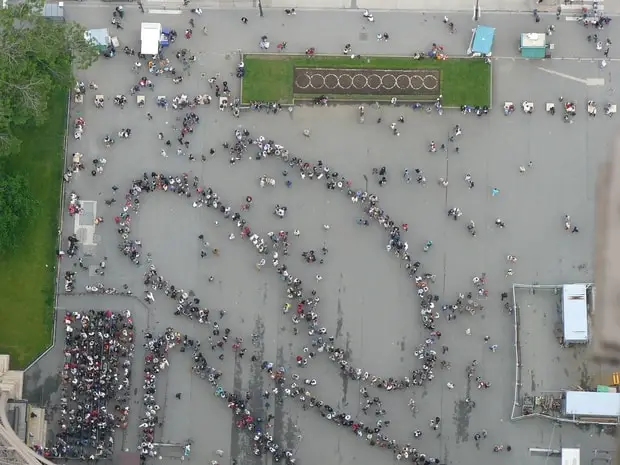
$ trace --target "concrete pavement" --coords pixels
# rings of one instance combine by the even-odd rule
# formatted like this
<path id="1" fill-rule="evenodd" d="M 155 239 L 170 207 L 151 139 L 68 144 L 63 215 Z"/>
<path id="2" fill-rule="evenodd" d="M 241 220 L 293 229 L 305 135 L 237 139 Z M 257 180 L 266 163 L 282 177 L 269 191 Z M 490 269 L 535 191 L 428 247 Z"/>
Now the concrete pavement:
<path id="1" fill-rule="evenodd" d="M 584 0 L 577 2 L 572 2 L 560 0 L 543 0 L 540 4 L 535 0 L 451 0 L 445 1 L 440 4 L 431 0 L 260 0 L 263 11 L 268 14 L 275 10 L 287 8 L 294 8 L 302 10 L 359 10 L 368 9 L 374 12 L 398 11 L 421 12 L 429 13 L 436 12 L 448 13 L 461 12 L 471 12 L 472 17 L 476 6 L 482 16 L 489 12 L 531 12 L 535 7 L 540 11 L 555 12 L 559 5 L 567 11 L 573 10 L 580 11 L 583 6 L 590 7 L 595 0 Z M 194 0 L 191 5 L 214 9 L 258 9 L 259 0 Z M 144 0 L 145 5 L 158 5 L 171 9 L 180 8 L 184 0 Z M 606 6 L 604 0 L 598 0 L 599 9 L 615 15 L 620 11 L 620 7 L 610 1 Z"/>
<path id="2" fill-rule="evenodd" d="M 511 444 L 514 452 L 501 458 L 508 464 L 544 462 L 528 455 L 528 447 L 582 446 L 584 460 L 590 458 L 594 449 L 611 449 L 611 439 L 595 431 L 585 432 L 569 426 L 557 427 L 541 421 L 509 423 L 514 377 L 511 321 L 502 313 L 499 292 L 508 291 L 512 280 L 505 278 L 506 254 L 518 255 L 514 279 L 520 282 L 590 281 L 593 252 L 593 196 L 597 168 L 616 125 L 614 119 L 585 117 L 585 101 L 592 98 L 602 105 L 616 96 L 613 79 L 620 66 L 614 61 L 602 72 L 580 26 L 548 16 L 537 26 L 529 15 L 488 15 L 488 24 L 498 27 L 493 70 L 495 111 L 483 119 L 448 111 L 442 118 L 404 108 L 367 109 L 366 124 L 358 124 L 355 109 L 345 106 L 322 108 L 301 107 L 275 116 L 248 112 L 238 120 L 212 106 L 196 109 L 202 119 L 188 149 L 197 156 L 214 148 L 217 153 L 205 163 L 160 154 L 159 130 L 172 139 L 182 113 L 155 108 L 155 96 L 209 92 L 208 84 L 200 76 L 218 73 L 237 88 L 233 74 L 239 50 L 255 52 L 260 35 L 268 33 L 273 43 L 286 40 L 292 52 L 314 45 L 318 52 L 338 53 L 345 42 L 363 54 L 408 54 L 436 42 L 444 44 L 450 56 L 465 53 L 473 24 L 468 14 L 452 15 L 458 32 L 451 36 L 441 24 L 442 14 L 377 13 L 375 24 L 366 23 L 357 12 L 303 12 L 288 18 L 280 10 L 259 19 L 255 10 L 205 12 L 195 28 L 208 27 L 209 37 L 179 38 L 172 51 L 188 46 L 199 58 L 180 87 L 165 78 L 155 78 L 156 92 L 146 91 L 147 107 L 139 110 L 132 99 L 123 111 L 107 100 L 105 110 L 95 110 L 90 93 L 82 106 L 73 106 L 71 117 L 84 116 L 88 127 L 82 142 L 72 141 L 69 152 L 81 151 L 88 161 L 104 155 L 108 162 L 103 177 L 80 173 L 70 186 L 85 200 L 98 200 L 98 211 L 106 220 L 95 232 L 100 238 L 90 264 L 109 257 L 105 285 L 119 288 L 126 283 L 140 295 L 144 266 L 137 268 L 117 252 L 114 217 L 122 200 L 107 208 L 102 200 L 112 197 L 111 184 L 125 188 L 145 171 L 186 172 L 214 188 L 235 206 L 252 194 L 255 204 L 247 217 L 259 232 L 299 228 L 303 234 L 292 245 L 289 266 L 309 284 L 320 271 L 321 320 L 349 351 L 353 362 L 384 376 L 401 375 L 415 366 L 412 351 L 424 338 L 411 286 L 394 260 L 383 251 L 383 238 L 376 227 L 361 229 L 354 221 L 359 214 L 346 199 L 295 178 L 287 190 L 278 163 L 245 160 L 232 167 L 222 145 L 239 125 L 279 142 L 305 158 L 325 161 L 360 186 L 366 175 L 389 213 L 411 226 L 406 237 L 414 254 L 422 256 L 425 269 L 437 274 L 436 291 L 447 304 L 471 288 L 471 277 L 487 272 L 490 294 L 484 312 L 441 324 L 442 342 L 450 347 L 451 371 L 439 371 L 431 386 L 417 391 L 381 395 L 392 423 L 390 435 L 410 443 L 413 428 L 426 432 L 418 447 L 448 463 L 489 462 L 493 443 Z M 227 240 L 229 231 L 212 212 L 194 210 L 186 201 L 162 192 L 143 197 L 141 213 L 133 220 L 133 230 L 165 278 L 195 291 L 208 308 L 229 310 L 220 324 L 241 335 L 261 334 L 260 344 L 248 350 L 281 366 L 293 366 L 295 356 L 308 342 L 307 335 L 292 336 L 290 319 L 279 312 L 283 302 L 281 282 L 266 269 L 258 274 L 246 244 Z M 243 463 L 253 463 L 248 438 L 231 424 L 229 411 L 218 401 L 204 381 L 190 376 L 188 358 L 175 352 L 169 370 L 162 375 L 158 393 L 165 420 L 156 440 L 177 443 L 194 438 L 193 460 L 211 461 L 217 448 Z M 301 463 L 371 464 L 391 459 L 385 452 L 368 447 L 288 402 L 272 409 L 276 439 L 294 444 Z M 211 359 L 206 326 L 173 315 L 174 303 L 161 296 L 149 309 L 131 298 L 61 297 L 62 308 L 131 308 L 139 330 L 159 330 L 171 326 L 202 341 Z M 302 374 L 319 379 L 318 394 L 356 413 L 360 386 L 342 380 L 332 365 L 320 357 Z M 96 81 L 107 98 L 126 92 L 138 77 L 130 72 L 133 59 L 122 54 L 111 60 L 101 60 L 79 77 Z M 537 62 L 514 59 L 518 32 L 542 30 L 551 22 L 556 25 L 557 60 Z M 220 365 L 226 387 L 254 394 L 253 404 L 270 384 L 247 360 L 240 364 L 228 352 Z M 25 385 L 33 400 L 52 400 L 61 353 L 58 349 L 30 372 Z M 117 31 L 122 45 L 138 47 L 140 21 L 159 21 L 182 32 L 189 15 L 141 15 L 129 5 L 124 30 Z M 87 2 L 67 6 L 68 16 L 90 27 L 104 27 L 113 8 Z M 543 112 L 544 104 L 561 96 L 578 102 L 579 115 L 571 126 Z M 461 124 L 460 153 L 430 155 L 427 151 L 429 141 L 445 142 L 453 125 Z M 474 359 L 480 360 L 480 375 L 494 384 L 485 392 L 469 387 L 463 368 Z M 502 116 L 502 102 L 527 100 L 536 102 L 535 115 Z M 330 250 L 324 266 L 306 266 L 297 256 L 302 250 L 319 249 L 324 245 Z M 478 237 L 469 237 L 464 224 L 447 218 L 446 211 L 457 206 L 478 225 Z M 430 182 L 426 188 L 401 182 L 403 169 L 422 168 Z M 129 126 L 133 137 L 104 150 L 101 138 Z M 200 259 L 199 233 L 222 251 L 219 258 Z M 373 167 L 387 165 L 391 182 L 379 189 L 370 174 Z M 560 218 L 568 212 L 582 231 L 577 235 L 565 235 Z M 135 416 L 122 440 L 123 448 L 135 449 L 137 437 Z M 260 189 L 256 179 L 264 173 L 279 179 L 275 189 Z M 476 449 L 471 436 L 482 428 L 492 432 L 487 443 Z M 277 202 L 289 207 L 287 219 L 274 222 L 271 212 Z M 391 135 L 388 125 L 402 113 L 406 120 L 398 138 Z M 428 421 L 438 415 L 443 418 L 440 436 L 427 429 Z M 136 378 L 132 412 L 140 413 L 140 380 Z M 420 410 L 414 419 L 404 404 L 414 395 Z M 389 44 L 371 40 L 377 31 L 391 33 Z M 501 347 L 492 354 L 482 339 L 487 334 Z M 537 354 L 544 354 L 549 341 L 533 339 Z M 578 79 L 604 79 L 604 86 L 587 86 Z M 84 274 L 79 276 L 78 287 L 100 280 Z M 470 191 L 462 177 L 470 173 L 477 186 Z M 138 338 L 135 373 L 140 374 L 141 349 Z M 445 191 L 434 180 L 448 176 L 450 185 Z M 523 176 L 517 168 L 530 161 L 535 165 Z M 429 238 L 435 245 L 427 255 L 420 251 Z M 492 224 L 500 216 L 508 226 L 501 231 Z M 478 403 L 473 410 L 464 401 L 468 396 Z M 251 18 L 247 27 L 239 22 L 242 14 Z M 490 197 L 490 188 L 499 187 L 500 196 Z M 303 128 L 311 128 L 312 138 L 302 137 Z M 328 32 L 317 34 L 317 24 Z"/>

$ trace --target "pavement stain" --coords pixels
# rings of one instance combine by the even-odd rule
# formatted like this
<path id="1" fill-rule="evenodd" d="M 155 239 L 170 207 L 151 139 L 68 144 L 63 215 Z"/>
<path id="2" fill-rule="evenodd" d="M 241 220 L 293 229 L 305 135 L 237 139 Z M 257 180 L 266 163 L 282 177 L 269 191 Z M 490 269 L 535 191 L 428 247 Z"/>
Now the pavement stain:
<path id="1" fill-rule="evenodd" d="M 44 378 L 41 383 L 41 370 L 35 367 L 28 371 L 28 380 L 23 383 L 29 387 L 28 391 L 24 395 L 25 398 L 34 403 L 42 405 L 52 402 L 54 395 L 59 393 L 60 386 L 61 382 L 59 376 L 49 376 Z"/>
<path id="2" fill-rule="evenodd" d="M 580 386 L 585 389 L 587 387 L 589 387 L 593 380 L 591 376 L 589 375 L 587 363 L 582 363 L 580 373 Z"/>
<path id="3" fill-rule="evenodd" d="M 246 438 L 235 425 L 234 417 L 232 417 L 231 426 L 231 456 L 234 457 L 244 456 L 250 452 L 246 450 L 249 446 L 249 443 Z M 241 392 L 243 385 L 243 370 L 239 358 L 236 358 L 233 379 L 233 388 L 234 392 Z"/>
<path id="4" fill-rule="evenodd" d="M 264 406 L 262 396 L 264 389 L 263 373 L 261 367 L 261 361 L 264 360 L 264 343 L 265 327 L 262 319 L 260 316 L 256 318 L 253 333 L 257 335 L 258 342 L 253 353 L 257 358 L 257 362 L 252 363 L 251 368 L 251 374 L 248 385 L 248 390 L 252 397 L 249 402 L 250 408 L 256 416 L 264 418 Z M 233 422 L 232 428 L 237 431 L 237 437 L 241 436 L 244 438 L 236 442 L 231 441 L 231 457 L 237 457 L 239 463 L 251 465 L 257 465 L 261 463 L 261 458 L 254 455 L 249 434 L 239 435 L 239 429 L 235 427 Z M 239 444 L 236 453 L 233 453 L 235 444 Z M 238 391 L 235 384 L 235 391 Z M 233 439 L 235 433 L 233 431 Z"/>
<path id="5" fill-rule="evenodd" d="M 287 449 L 291 450 L 295 450 L 298 445 L 298 441 L 299 431 L 295 422 L 290 416 L 287 418 L 286 431 L 284 437 L 286 444 Z"/>
<path id="6" fill-rule="evenodd" d="M 456 435 L 455 439 L 457 444 L 464 442 L 468 442 L 469 438 L 469 430 L 468 432 L 471 412 L 472 414 L 473 407 L 471 402 L 467 402 L 466 399 L 470 399 L 471 389 L 471 378 L 468 378 L 466 390 L 466 396 L 464 399 L 460 399 L 455 402 L 454 416 L 453 418 L 455 422 L 456 430 Z"/>
<path id="7" fill-rule="evenodd" d="M 274 401 L 273 439 L 276 444 L 282 444 L 286 434 L 284 430 L 285 422 L 284 395 L 281 391 L 275 396 Z M 280 346 L 277 350 L 275 365 L 275 367 L 282 367 L 286 365 L 286 361 L 283 348 Z M 261 413 L 256 415 L 265 418 Z"/>
<path id="8" fill-rule="evenodd" d="M 348 404 L 347 398 L 350 378 L 341 372 L 343 394 L 341 401 L 343 407 Z M 346 337 L 345 350 L 345 354 L 346 359 L 350 359 L 351 354 L 350 347 L 350 333 L 347 333 Z"/>
<path id="9" fill-rule="evenodd" d="M 343 282 L 344 277 L 342 273 L 340 275 L 340 283 L 338 291 L 337 310 L 337 323 L 335 335 L 336 339 L 342 335 L 343 322 L 344 314 L 342 308 L 341 300 L 340 296 L 346 292 L 346 287 Z"/>
<path id="10" fill-rule="evenodd" d="M 337 305 L 337 317 L 338 315 L 335 336 L 337 338 L 342 336 L 343 320 L 344 316 L 341 304 L 341 300 L 342 299 L 338 298 Z"/>

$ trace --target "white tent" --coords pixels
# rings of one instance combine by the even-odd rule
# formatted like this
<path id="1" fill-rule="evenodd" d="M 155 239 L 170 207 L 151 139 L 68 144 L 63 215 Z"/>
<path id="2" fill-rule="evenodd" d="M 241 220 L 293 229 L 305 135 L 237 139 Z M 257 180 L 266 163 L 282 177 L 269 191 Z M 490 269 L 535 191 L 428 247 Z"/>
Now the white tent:
<path id="1" fill-rule="evenodd" d="M 583 417 L 620 417 L 620 393 L 610 392 L 569 391 L 565 392 L 565 413 L 568 416 Z"/>
<path id="2" fill-rule="evenodd" d="M 589 341 L 587 300 L 587 286 L 584 284 L 569 284 L 563 286 L 562 293 L 563 333 L 565 344 L 586 343 Z"/>
<path id="3" fill-rule="evenodd" d="M 160 23 L 141 23 L 141 53 L 145 55 L 157 55 L 159 52 L 160 37 L 162 32 L 162 27 Z"/>
<path id="4" fill-rule="evenodd" d="M 561 459 L 562 465 L 580 465 L 580 448 L 561 448 Z"/>

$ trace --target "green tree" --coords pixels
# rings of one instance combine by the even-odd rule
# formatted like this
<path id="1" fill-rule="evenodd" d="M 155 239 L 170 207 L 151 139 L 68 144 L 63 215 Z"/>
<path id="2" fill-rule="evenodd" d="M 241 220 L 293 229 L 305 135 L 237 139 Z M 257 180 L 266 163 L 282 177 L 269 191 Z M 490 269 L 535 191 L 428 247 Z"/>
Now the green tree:
<path id="1" fill-rule="evenodd" d="M 76 23 L 47 20 L 42 14 L 44 4 L 44 0 L 26 0 L 16 4 L 10 4 L 4 9 L 0 9 L 0 157 L 17 152 L 19 143 L 12 131 L 13 126 L 33 123 L 38 126 L 45 121 L 47 116 L 47 104 L 51 91 L 58 86 L 69 88 L 75 85 L 71 67 L 86 68 L 97 59 L 98 53 L 95 47 L 84 38 L 85 29 Z"/>
<path id="2" fill-rule="evenodd" d="M 27 181 L 21 176 L 0 175 L 0 254 L 4 254 L 12 251 L 18 246 L 20 236 L 26 227 L 30 224 L 37 207 L 37 202 L 33 197 Z"/>

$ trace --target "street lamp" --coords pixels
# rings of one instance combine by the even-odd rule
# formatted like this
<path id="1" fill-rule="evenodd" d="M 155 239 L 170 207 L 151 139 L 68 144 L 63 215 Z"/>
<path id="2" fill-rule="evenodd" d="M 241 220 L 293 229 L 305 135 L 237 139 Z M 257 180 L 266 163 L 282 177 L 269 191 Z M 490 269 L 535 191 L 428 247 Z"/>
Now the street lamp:
<path id="1" fill-rule="evenodd" d="M 480 9 L 479 0 L 476 0 L 474 10 L 474 15 L 473 19 L 474 21 L 478 21 L 480 18 Z"/>

